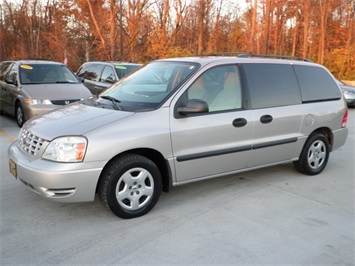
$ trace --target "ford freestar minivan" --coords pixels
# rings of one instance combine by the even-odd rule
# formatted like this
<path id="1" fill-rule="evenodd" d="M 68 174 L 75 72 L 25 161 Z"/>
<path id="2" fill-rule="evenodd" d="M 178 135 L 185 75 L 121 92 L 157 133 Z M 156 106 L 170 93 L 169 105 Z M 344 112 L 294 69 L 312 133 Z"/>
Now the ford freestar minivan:
<path id="1" fill-rule="evenodd" d="M 292 161 L 299 172 L 309 175 L 320 174 L 326 166 L 330 153 L 345 144 L 347 136 L 347 107 L 336 81 L 327 69 L 320 65 L 304 61 L 263 58 L 227 57 L 220 56 L 165 59 L 152 62 L 115 84 L 96 99 L 81 101 L 34 118 L 25 123 L 16 142 L 8 150 L 11 173 L 30 189 L 48 199 L 60 202 L 72 202 L 93 201 L 97 192 L 104 205 L 121 218 L 132 218 L 146 214 L 154 207 L 162 191 L 168 192 L 173 186 Z"/>

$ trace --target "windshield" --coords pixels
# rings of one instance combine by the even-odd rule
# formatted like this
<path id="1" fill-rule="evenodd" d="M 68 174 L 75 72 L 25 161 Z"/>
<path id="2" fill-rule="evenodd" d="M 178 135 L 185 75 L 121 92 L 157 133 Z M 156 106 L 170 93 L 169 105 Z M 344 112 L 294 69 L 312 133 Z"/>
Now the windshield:
<path id="1" fill-rule="evenodd" d="M 20 65 L 19 71 L 21 84 L 43 84 L 64 83 L 79 83 L 78 79 L 75 76 L 65 65 L 55 64 L 47 64 L 24 64 Z"/>
<path id="2" fill-rule="evenodd" d="M 119 101 L 120 108 L 124 110 L 137 111 L 158 108 L 171 93 L 188 79 L 198 68 L 198 64 L 187 62 L 153 62 L 141 68 L 131 75 L 123 79 L 119 82 L 115 84 L 109 89 L 103 92 L 100 96 L 108 96 Z"/>
<path id="3" fill-rule="evenodd" d="M 129 73 L 135 70 L 141 66 L 143 65 L 137 64 L 136 65 L 132 64 L 130 65 L 115 65 L 115 70 L 119 79 L 120 79 Z"/>

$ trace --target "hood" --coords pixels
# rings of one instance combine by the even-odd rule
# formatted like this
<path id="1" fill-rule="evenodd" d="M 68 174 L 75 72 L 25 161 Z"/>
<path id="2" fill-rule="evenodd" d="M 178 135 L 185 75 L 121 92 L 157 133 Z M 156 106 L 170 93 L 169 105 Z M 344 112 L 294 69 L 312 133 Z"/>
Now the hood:
<path id="1" fill-rule="evenodd" d="M 85 98 L 92 97 L 92 95 L 88 89 L 84 85 L 80 83 L 60 83 L 58 84 L 30 84 L 22 85 L 22 89 L 24 93 L 33 99 L 45 100 L 46 99 L 50 100 L 71 99 L 80 99 Z"/>
<path id="2" fill-rule="evenodd" d="M 24 129 L 29 131 L 35 135 L 48 140 L 51 140 L 59 136 L 72 135 L 82 135 L 94 129 L 130 116 L 134 115 L 134 113 L 101 108 L 83 104 L 81 103 L 75 103 L 64 107 L 55 109 L 51 111 L 38 116 L 25 123 Z"/>

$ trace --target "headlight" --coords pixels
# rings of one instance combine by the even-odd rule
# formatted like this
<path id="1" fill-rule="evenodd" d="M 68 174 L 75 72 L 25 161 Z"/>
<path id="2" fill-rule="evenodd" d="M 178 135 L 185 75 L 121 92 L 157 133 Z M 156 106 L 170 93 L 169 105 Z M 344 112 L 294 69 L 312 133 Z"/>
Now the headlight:
<path id="1" fill-rule="evenodd" d="M 87 142 L 86 138 L 82 137 L 60 137 L 50 142 L 41 158 L 45 159 L 60 162 L 79 162 L 83 161 L 85 154 L 87 146 Z"/>
<path id="2" fill-rule="evenodd" d="M 26 104 L 33 105 L 37 105 L 42 104 L 47 105 L 51 104 L 51 101 L 49 100 L 42 100 L 34 99 L 26 98 L 25 100 Z"/>

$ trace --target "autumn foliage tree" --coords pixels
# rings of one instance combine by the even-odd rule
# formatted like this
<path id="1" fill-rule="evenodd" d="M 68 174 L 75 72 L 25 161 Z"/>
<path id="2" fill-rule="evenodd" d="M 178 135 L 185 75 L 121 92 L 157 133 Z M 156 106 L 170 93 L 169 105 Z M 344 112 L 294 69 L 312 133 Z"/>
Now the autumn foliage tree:
<path id="1" fill-rule="evenodd" d="M 18 2 L 3 0 L 0 4 L 0 60 L 11 58 L 44 58 L 62 62 L 66 53 L 69 60 L 69 65 L 74 71 L 82 63 L 89 60 L 120 60 L 146 62 L 159 58 L 239 52 L 246 52 L 276 54 L 306 57 L 329 68 L 338 78 L 355 80 L 355 0 L 197 0 L 193 1 L 189 0 L 25 0 Z"/>

